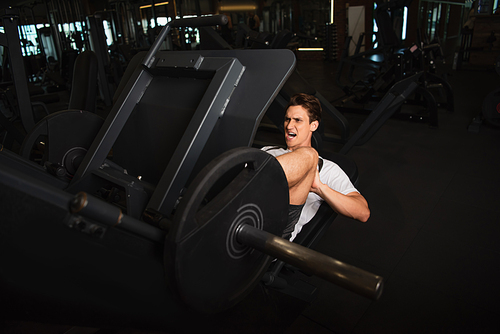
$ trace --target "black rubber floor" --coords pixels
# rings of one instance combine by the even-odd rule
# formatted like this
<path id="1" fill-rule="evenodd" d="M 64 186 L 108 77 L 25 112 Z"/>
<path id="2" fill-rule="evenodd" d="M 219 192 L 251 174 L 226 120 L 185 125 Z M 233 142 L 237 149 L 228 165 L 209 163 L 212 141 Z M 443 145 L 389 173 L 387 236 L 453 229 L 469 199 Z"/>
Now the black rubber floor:
<path id="1" fill-rule="evenodd" d="M 452 114 L 443 109 L 439 110 L 439 128 L 431 128 L 426 124 L 390 119 L 368 143 L 354 148 L 347 154 L 357 162 L 360 173 L 359 189 L 369 202 L 372 217 L 364 224 L 345 218 L 337 218 L 318 246 L 318 250 L 333 257 L 381 275 L 385 278 L 385 288 L 382 296 L 377 302 L 369 300 L 317 279 L 313 279 L 319 288 L 319 296 L 293 325 L 288 329 L 287 333 L 495 333 L 500 332 L 499 305 L 500 247 L 498 241 L 500 234 L 500 129 L 482 125 L 477 133 L 469 132 L 468 125 L 481 109 L 483 100 L 487 94 L 500 86 L 500 76 L 493 70 L 454 70 L 443 68 L 454 91 L 456 109 Z M 331 101 L 343 95 L 334 81 L 338 64 L 319 61 L 299 61 L 297 66 L 301 74 L 322 94 Z M 345 114 L 355 124 L 360 122 L 360 115 Z M 330 150 L 339 149 L 331 145 Z"/>

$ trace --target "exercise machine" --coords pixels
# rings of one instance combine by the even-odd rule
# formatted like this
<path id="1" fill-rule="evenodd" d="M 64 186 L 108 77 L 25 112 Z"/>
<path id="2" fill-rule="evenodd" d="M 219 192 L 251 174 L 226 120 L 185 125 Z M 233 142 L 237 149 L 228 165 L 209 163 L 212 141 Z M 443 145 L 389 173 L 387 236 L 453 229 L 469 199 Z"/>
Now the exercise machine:
<path id="1" fill-rule="evenodd" d="M 422 48 L 415 44 L 407 48 L 403 49 L 384 61 L 384 65 L 376 69 L 369 78 L 358 80 L 351 86 L 344 85 L 340 80 L 343 65 L 340 61 L 337 76 L 337 82 L 346 94 L 332 102 L 343 112 L 368 113 L 372 110 L 353 106 L 352 103 L 363 106 L 379 101 L 395 83 L 413 75 L 420 73 L 419 85 L 413 97 L 407 97 L 405 104 L 425 106 L 425 112 L 399 112 L 394 114 L 394 118 L 428 123 L 430 127 L 438 127 L 438 108 L 445 108 L 450 112 L 454 112 L 454 97 L 452 88 L 445 78 L 436 74 L 434 63 L 428 59 L 433 59 L 434 50 L 440 46 L 433 44 L 427 45 Z M 438 102 L 431 91 L 439 88 L 441 95 L 445 95 L 445 102 Z M 354 65 L 351 64 L 348 74 L 348 78 L 353 81 Z"/>
<path id="2" fill-rule="evenodd" d="M 369 298 L 377 299 L 382 292 L 383 278 L 277 237 L 286 222 L 288 207 L 288 188 L 284 174 L 276 160 L 266 153 L 250 147 L 259 123 L 295 66 L 295 57 L 290 50 L 248 50 L 171 52 L 158 50 L 171 26 L 223 24 L 224 16 L 173 21 L 166 26 L 150 50 L 135 69 L 72 178 L 56 178 L 44 169 L 6 150 L 0 151 L 0 213 L 2 217 L 0 236 L 0 278 L 2 290 L 1 305 L 6 316 L 97 327 L 106 326 L 167 329 L 174 331 L 213 331 L 241 326 L 267 326 L 278 329 L 284 325 L 281 316 L 299 314 L 304 302 L 264 287 L 260 281 L 274 257 Z M 276 303 L 269 303 L 268 295 L 275 296 Z"/>

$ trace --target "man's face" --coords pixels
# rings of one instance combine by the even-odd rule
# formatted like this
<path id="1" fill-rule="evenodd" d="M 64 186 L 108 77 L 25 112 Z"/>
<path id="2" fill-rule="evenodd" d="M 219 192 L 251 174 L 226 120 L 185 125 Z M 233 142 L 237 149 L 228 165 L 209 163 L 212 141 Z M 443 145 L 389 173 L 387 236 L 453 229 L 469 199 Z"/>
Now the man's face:
<path id="1" fill-rule="evenodd" d="M 311 146 L 311 137 L 313 132 L 317 129 L 319 122 L 315 121 L 311 123 L 309 121 L 308 111 L 301 106 L 291 106 L 286 110 L 284 125 L 285 139 L 288 149 L 292 150 L 304 146 Z"/>

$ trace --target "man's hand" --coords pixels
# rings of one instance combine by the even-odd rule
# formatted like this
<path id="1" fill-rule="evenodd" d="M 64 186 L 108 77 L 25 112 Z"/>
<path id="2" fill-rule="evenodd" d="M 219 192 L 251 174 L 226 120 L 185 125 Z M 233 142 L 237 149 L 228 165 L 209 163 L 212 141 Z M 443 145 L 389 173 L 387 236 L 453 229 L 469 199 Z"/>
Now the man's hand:
<path id="1" fill-rule="evenodd" d="M 320 171 L 316 170 L 315 177 L 311 186 L 311 190 L 310 191 L 319 195 L 320 197 L 320 188 L 325 185 L 321 182 L 321 181 L 319 177 L 319 172 Z"/>

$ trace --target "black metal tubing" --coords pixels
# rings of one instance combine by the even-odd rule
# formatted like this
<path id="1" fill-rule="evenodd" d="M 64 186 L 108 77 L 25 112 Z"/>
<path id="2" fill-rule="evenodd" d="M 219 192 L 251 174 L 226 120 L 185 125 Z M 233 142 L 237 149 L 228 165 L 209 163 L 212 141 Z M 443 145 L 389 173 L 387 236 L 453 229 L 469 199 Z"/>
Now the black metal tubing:
<path id="1" fill-rule="evenodd" d="M 365 33 L 363 31 L 359 36 L 358 40 L 355 46 L 355 49 L 353 57 L 355 57 L 360 54 L 360 50 L 363 43 L 363 41 Z M 348 76 L 348 77 L 350 81 L 354 83 L 356 81 L 353 76 L 354 71 L 355 67 L 352 63 L 349 69 Z"/>
<path id="2" fill-rule="evenodd" d="M 124 126 L 135 106 L 139 102 L 150 83 L 153 77 L 149 72 L 144 69 L 138 69 L 133 76 L 134 80 L 129 81 L 104 123 L 96 138 L 94 140 L 72 180 L 71 185 L 75 184 L 92 170 L 96 170 L 102 165 Z"/>
<path id="3" fill-rule="evenodd" d="M 24 168 L 18 168 L 14 165 L 22 163 L 22 161 L 16 161 L 12 160 L 12 164 L 8 165 L 2 163 L 2 168 L 0 168 L 0 187 L 5 186 L 14 188 L 42 201 L 50 203 L 56 206 L 67 210 L 69 203 L 73 196 L 40 180 L 36 179 L 34 176 L 28 175 L 24 172 Z M 11 158 L 7 157 L 5 158 L 9 159 Z"/>
<path id="4" fill-rule="evenodd" d="M 82 215 L 82 216 L 104 224 L 112 228 L 117 227 L 156 242 L 161 243 L 165 241 L 165 232 L 146 223 L 123 214 L 119 208 L 96 198 L 84 192 L 80 192 L 70 201 L 70 213 Z"/>
<path id="5" fill-rule="evenodd" d="M 306 272 L 317 276 L 365 297 L 376 300 L 380 297 L 383 289 L 383 278 L 373 274 L 364 270 L 342 262 L 310 249 L 281 238 L 262 230 L 256 228 L 247 224 L 242 224 L 237 231 L 237 238 L 239 242 L 252 247 L 264 253 L 284 261 Z"/>
<path id="6" fill-rule="evenodd" d="M 199 70 L 216 71 L 184 134 L 160 180 L 147 206 L 162 213 L 169 215 L 173 208 L 194 167 L 193 161 L 197 160 L 210 136 L 217 121 L 223 114 L 226 106 L 245 68 L 236 58 L 204 58 Z M 157 66 L 161 66 L 159 61 Z"/>
<path id="7" fill-rule="evenodd" d="M 216 16 L 199 17 L 195 18 L 183 19 L 177 19 L 168 23 L 168 24 L 163 27 L 144 59 L 142 64 L 149 68 L 152 64 L 154 60 L 155 55 L 159 50 L 163 42 L 166 38 L 172 27 L 199 27 L 203 26 L 224 25 L 228 23 L 228 18 L 224 15 L 214 15 Z"/>
<path id="8" fill-rule="evenodd" d="M 171 29 L 172 24 L 173 20 L 166 25 L 164 26 L 155 40 L 153 44 L 144 58 L 142 64 L 146 67 L 150 68 L 154 59 L 154 57 L 159 50 L 163 42 L 167 36 Z"/>
<path id="9" fill-rule="evenodd" d="M 342 88 L 347 87 L 346 85 L 342 84 L 341 79 L 344 63 L 347 62 L 349 51 L 349 46 L 352 39 L 352 38 L 353 37 L 349 36 L 345 38 L 345 45 L 341 55 L 337 69 L 337 72 L 335 80 L 336 80 L 338 86 Z"/>
<path id="10" fill-rule="evenodd" d="M 112 106 L 112 101 L 113 93 L 107 78 L 106 68 L 110 62 L 105 37 L 102 18 L 92 15 L 87 17 L 87 23 L 89 31 L 90 31 L 92 47 L 100 61 L 97 62 L 98 66 L 99 87 L 101 94 L 101 96 L 106 106 Z"/>
<path id="11" fill-rule="evenodd" d="M 11 69 L 15 87 L 21 120 L 24 128 L 28 132 L 34 127 L 35 123 L 34 117 L 31 104 L 23 58 L 21 51 L 18 29 L 19 23 L 19 10 L 10 8 L 5 10 L 5 14 L 2 18 L 5 33 L 0 33 L 0 43 L 8 48 L 9 56 L 9 60 L 11 64 Z"/>

